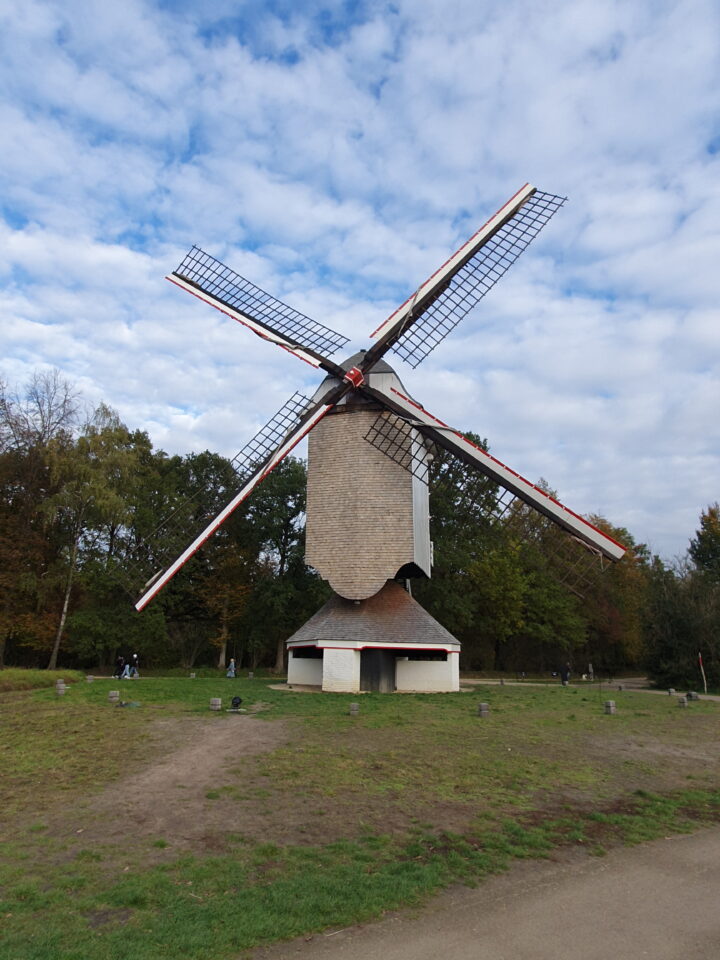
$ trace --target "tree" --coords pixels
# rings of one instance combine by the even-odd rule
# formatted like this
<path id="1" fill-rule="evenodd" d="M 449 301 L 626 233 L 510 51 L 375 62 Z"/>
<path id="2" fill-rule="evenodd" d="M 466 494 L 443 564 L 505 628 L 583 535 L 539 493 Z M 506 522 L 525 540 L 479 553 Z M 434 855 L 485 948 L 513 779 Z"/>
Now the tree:
<path id="1" fill-rule="evenodd" d="M 35 647 L 46 647 L 50 639 L 52 615 L 49 608 L 53 598 L 53 576 L 60 544 L 42 505 L 58 490 L 50 468 L 49 451 L 50 444 L 71 445 L 78 414 L 77 394 L 57 371 L 35 373 L 23 389 L 11 393 L 4 381 L 0 380 L 0 585 L 2 592 L 0 615 L 0 663 L 4 662 L 6 643 L 12 642 Z"/>
<path id="2" fill-rule="evenodd" d="M 80 551 L 84 547 L 91 552 L 96 545 L 96 532 L 105 529 L 111 530 L 108 550 L 113 551 L 114 533 L 129 517 L 129 506 L 124 493 L 130 486 L 136 463 L 133 448 L 128 444 L 129 432 L 113 411 L 101 404 L 74 444 L 52 442 L 48 449 L 51 471 L 58 485 L 58 491 L 44 502 L 43 511 L 65 532 L 66 544 L 64 554 L 66 572 L 61 611 L 47 669 L 55 669 L 66 622 Z"/>
<path id="3" fill-rule="evenodd" d="M 649 676 L 659 685 L 695 686 L 700 679 L 698 653 L 702 657 L 708 685 L 720 687 L 720 511 L 716 502 L 701 513 L 700 526 L 688 550 L 688 561 L 680 561 L 673 567 L 668 567 L 658 558 L 653 558 L 650 570 L 645 628 L 647 652 L 646 661 Z"/>
<path id="4" fill-rule="evenodd" d="M 705 573 L 715 581 L 720 583 L 720 505 L 716 502 L 701 513 L 700 522 L 700 527 L 696 532 L 696 537 L 690 541 L 689 553 L 697 568 Z"/>
<path id="5" fill-rule="evenodd" d="M 258 554 L 265 576 L 261 579 L 260 594 L 267 618 L 264 622 L 264 630 L 270 639 L 274 635 L 275 656 L 274 671 L 281 674 L 284 669 L 285 641 L 295 626 L 300 626 L 296 612 L 304 606 L 297 603 L 298 593 L 308 576 L 304 562 L 304 528 L 307 476 L 305 463 L 293 457 L 288 457 L 280 463 L 257 490 L 248 505 L 247 519 L 259 548 Z M 268 592 L 270 581 L 273 589 Z"/>
<path id="6" fill-rule="evenodd" d="M 76 389 L 56 370 L 35 372 L 22 390 L 10 393 L 4 380 L 0 379 L 0 453 L 13 449 L 25 452 L 35 448 L 45 448 L 53 440 L 64 434 L 68 436 L 76 425 L 79 411 L 79 399 Z"/>
<path id="7" fill-rule="evenodd" d="M 657 685 L 695 687 L 699 681 L 698 652 L 702 653 L 708 684 L 715 687 L 720 686 L 720 590 L 715 582 L 705 575 L 683 564 L 670 569 L 656 556 L 651 564 L 646 622 L 647 646 L 646 663 L 649 676 Z"/>
<path id="8" fill-rule="evenodd" d="M 483 602 L 475 590 L 482 570 L 476 567 L 474 584 L 470 582 L 470 571 L 474 564 L 483 564 L 497 543 L 497 532 L 491 519 L 498 492 L 497 485 L 478 472 L 467 467 L 450 453 L 440 450 L 430 465 L 430 534 L 434 549 L 434 562 L 431 579 L 414 581 L 413 594 L 442 625 L 462 641 L 464 662 L 469 662 L 481 641 L 477 629 L 478 604 Z M 486 450 L 488 442 L 469 432 L 467 438 Z"/>
<path id="9" fill-rule="evenodd" d="M 211 640 L 218 649 L 217 667 L 222 669 L 226 666 L 229 642 L 231 631 L 240 621 L 245 611 L 252 588 L 254 565 L 248 551 L 244 551 L 235 543 L 224 537 L 218 546 L 213 563 L 213 571 L 202 589 L 209 609 L 219 619 L 219 633 Z"/>

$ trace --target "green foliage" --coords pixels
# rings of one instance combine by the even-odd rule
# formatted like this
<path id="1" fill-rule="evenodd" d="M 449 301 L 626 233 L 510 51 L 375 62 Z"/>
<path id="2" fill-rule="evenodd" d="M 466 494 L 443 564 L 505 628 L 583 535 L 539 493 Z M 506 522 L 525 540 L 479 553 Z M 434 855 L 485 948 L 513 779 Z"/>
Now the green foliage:
<path id="1" fill-rule="evenodd" d="M 57 373 L 34 376 L 23 392 L 13 394 L 0 382 L 0 661 L 33 666 L 61 661 L 71 666 L 111 665 L 118 653 L 138 652 L 145 667 L 224 663 L 233 655 L 238 666 L 284 668 L 284 641 L 329 597 L 329 587 L 304 565 L 305 464 L 291 457 L 283 461 L 139 616 L 131 605 L 145 582 L 175 557 L 235 493 L 241 481 L 229 460 L 210 451 L 174 457 L 155 449 L 146 433 L 130 430 L 102 403 L 84 426 L 77 423 L 77 397 Z M 689 554 L 693 565 L 667 571 L 626 531 L 597 516 L 589 520 L 629 548 L 625 558 L 605 572 L 591 569 L 576 596 L 560 585 L 566 572 L 555 556 L 567 539 L 534 511 L 515 501 L 505 515 L 510 524 L 492 522 L 502 492 L 493 482 L 440 451 L 431 466 L 431 535 L 436 549 L 433 577 L 413 582 L 415 597 L 462 642 L 462 668 L 547 673 L 568 660 L 577 674 L 591 661 L 599 673 L 614 674 L 646 663 L 658 682 L 697 684 L 697 653 L 703 654 L 710 684 L 720 684 L 718 593 L 720 589 L 720 508 L 716 502 L 703 511 Z M 470 440 L 487 450 L 487 441 L 469 433 Z"/>
<path id="2" fill-rule="evenodd" d="M 704 573 L 689 569 L 672 570 L 655 557 L 651 569 L 646 617 L 646 629 L 648 638 L 646 663 L 649 675 L 657 685 L 691 688 L 695 689 L 703 685 L 698 659 L 701 654 L 709 688 L 720 689 L 720 585 Z"/>
<path id="3" fill-rule="evenodd" d="M 720 505 L 716 502 L 702 512 L 700 519 L 700 527 L 696 532 L 696 537 L 690 542 L 689 554 L 699 570 L 703 571 L 717 583 L 720 583 Z"/>

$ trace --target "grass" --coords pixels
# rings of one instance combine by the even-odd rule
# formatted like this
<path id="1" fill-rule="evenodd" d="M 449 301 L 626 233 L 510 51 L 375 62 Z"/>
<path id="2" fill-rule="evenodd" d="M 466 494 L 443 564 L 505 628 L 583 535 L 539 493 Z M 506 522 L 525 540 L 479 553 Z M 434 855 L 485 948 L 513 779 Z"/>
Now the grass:
<path id="1" fill-rule="evenodd" d="M 679 711 L 673 698 L 614 691 L 618 715 L 604 717 L 601 696 L 586 688 L 488 686 L 472 694 L 361 696 L 359 716 L 348 715 L 349 696 L 272 691 L 267 679 L 229 681 L 219 676 L 77 683 L 60 699 L 50 687 L 0 700 L 0 803 L 4 854 L 0 869 L 0 955 L 19 960 L 88 958 L 155 960 L 228 960 L 255 945 L 376 917 L 386 910 L 420 902 L 452 882 L 475 884 L 518 859 L 544 857 L 560 846 L 578 846 L 600 856 L 613 843 L 636 843 L 720 820 L 720 781 L 715 754 L 698 761 L 699 744 L 715 742 L 719 705 L 705 700 Z M 234 719 L 208 710 L 209 697 L 237 694 L 248 708 L 263 706 L 252 723 L 283 723 L 290 740 L 254 761 L 239 754 L 224 768 L 224 781 L 200 788 L 201 818 L 222 817 L 222 852 L 180 850 L 171 834 L 151 835 L 134 845 L 94 842 L 56 828 L 64 810 L 79 811 L 92 795 L 121 777 L 131 756 L 134 768 L 169 750 L 152 732 L 157 718 L 211 730 Z M 141 703 L 136 710 L 114 708 L 106 701 L 109 689 Z M 490 718 L 479 719 L 475 709 L 479 700 L 490 703 Z"/>
<path id="2" fill-rule="evenodd" d="M 69 670 L 57 670 L 53 671 L 16 668 L 5 668 L 0 671 L 0 693 L 53 687 L 58 679 L 64 679 L 67 684 L 76 683 L 85 679 L 85 674 L 79 671 Z"/>

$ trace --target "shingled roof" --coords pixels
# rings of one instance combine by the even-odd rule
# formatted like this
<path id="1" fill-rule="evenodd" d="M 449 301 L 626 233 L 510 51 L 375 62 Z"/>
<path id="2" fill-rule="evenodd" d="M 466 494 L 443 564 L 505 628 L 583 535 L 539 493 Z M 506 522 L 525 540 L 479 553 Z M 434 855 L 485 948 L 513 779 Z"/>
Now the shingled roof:
<path id="1" fill-rule="evenodd" d="M 396 582 L 389 580 L 380 591 L 370 598 L 356 602 L 334 594 L 325 605 L 286 641 L 288 646 L 326 641 L 347 641 L 391 646 L 397 643 L 409 643 L 444 647 L 450 645 L 459 649 L 459 641 L 438 622 Z"/>

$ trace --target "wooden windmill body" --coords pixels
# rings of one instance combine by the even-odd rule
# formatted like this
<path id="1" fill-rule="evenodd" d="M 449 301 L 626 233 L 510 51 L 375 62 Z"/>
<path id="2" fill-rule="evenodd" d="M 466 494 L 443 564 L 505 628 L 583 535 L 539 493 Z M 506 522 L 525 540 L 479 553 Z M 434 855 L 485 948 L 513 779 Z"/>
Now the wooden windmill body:
<path id="1" fill-rule="evenodd" d="M 364 439 L 379 416 L 391 416 L 380 404 L 356 392 L 345 397 L 308 437 L 306 562 L 317 570 L 338 595 L 350 600 L 364 600 L 374 595 L 391 579 L 430 576 L 432 560 L 430 539 L 427 470 L 429 455 L 425 441 L 417 430 L 406 440 L 415 446 L 415 456 L 425 458 L 425 473 L 411 473 Z M 385 389 L 404 389 L 398 377 L 387 363 L 380 362 L 368 376 L 368 386 L 382 380 Z M 332 390 L 337 384 L 337 378 L 328 377 L 318 392 Z M 360 358 L 359 354 L 347 361 L 352 368 Z"/>
<path id="2" fill-rule="evenodd" d="M 374 399 L 356 392 L 345 397 L 308 437 L 306 560 L 331 586 L 335 595 L 288 640 L 288 684 L 321 686 L 325 691 L 396 690 L 456 691 L 459 687 L 459 642 L 414 600 L 405 585 L 414 577 L 431 577 L 432 545 L 430 540 L 428 474 L 431 455 L 428 444 L 419 431 L 410 428 L 402 438 L 406 456 L 416 467 L 411 472 L 365 439 L 378 420 L 394 416 Z M 381 360 L 366 378 L 369 388 L 405 391 L 402 383 L 389 365 Z M 337 377 L 327 377 L 314 399 L 337 386 Z M 359 353 L 342 364 L 350 370 L 363 359 Z"/>
<path id="3" fill-rule="evenodd" d="M 242 480 L 237 493 L 176 559 L 147 582 L 135 607 L 142 609 L 305 435 L 309 437 L 306 560 L 332 586 L 334 596 L 289 639 L 289 684 L 309 684 L 335 691 L 384 690 L 446 691 L 459 689 L 459 643 L 413 599 L 402 584 L 414 576 L 431 576 L 432 550 L 429 533 L 428 468 L 432 447 L 439 447 L 484 476 L 503 497 L 557 530 L 598 557 L 616 561 L 624 555 L 624 547 L 424 409 L 408 395 L 398 376 L 383 358 L 390 349 L 413 366 L 421 362 L 494 285 L 565 201 L 526 184 L 373 333 L 374 345 L 338 364 L 329 357 L 348 340 L 272 297 L 196 247 L 168 279 L 328 375 L 311 398 L 293 397 L 236 458 Z"/>

